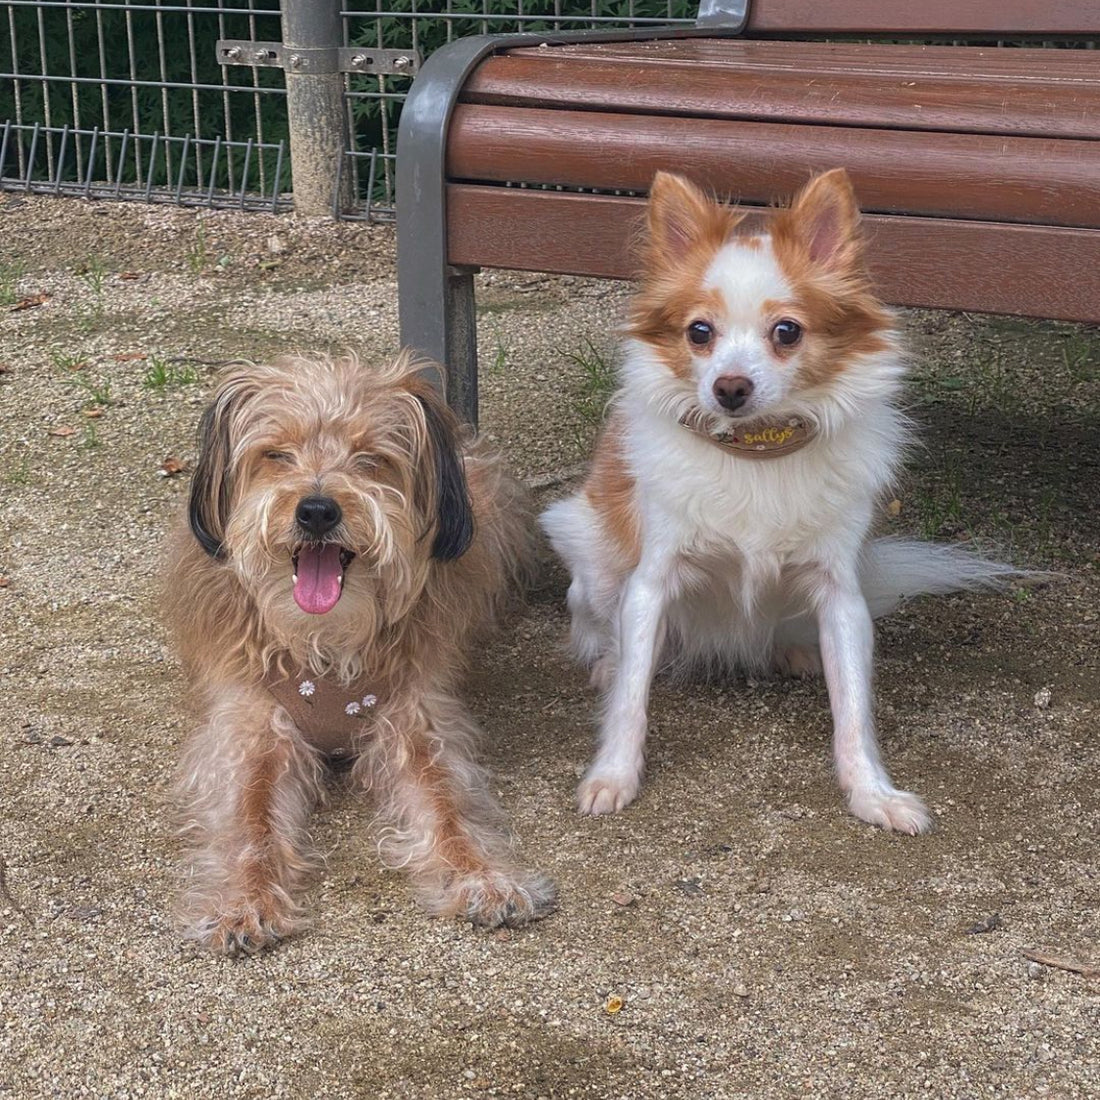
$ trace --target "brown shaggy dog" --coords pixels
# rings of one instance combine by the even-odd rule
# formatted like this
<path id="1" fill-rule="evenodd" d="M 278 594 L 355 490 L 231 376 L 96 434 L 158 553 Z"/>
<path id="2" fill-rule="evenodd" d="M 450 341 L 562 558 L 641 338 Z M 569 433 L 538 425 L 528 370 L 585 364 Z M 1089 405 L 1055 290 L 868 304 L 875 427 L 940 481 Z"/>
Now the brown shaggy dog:
<path id="1" fill-rule="evenodd" d="M 325 761 L 339 756 L 353 760 L 352 778 L 381 798 L 383 856 L 409 871 L 429 911 L 489 926 L 519 924 L 546 914 L 554 904 L 549 880 L 516 867 L 483 771 L 472 758 L 475 724 L 456 694 L 473 638 L 489 621 L 524 560 L 528 539 L 527 511 L 519 488 L 479 444 L 460 442 L 455 419 L 408 354 L 386 369 L 367 369 L 352 356 L 334 359 L 285 358 L 268 365 L 236 365 L 226 372 L 204 417 L 188 517 L 174 539 L 167 600 L 170 620 L 204 719 L 185 749 L 179 786 L 194 854 L 182 909 L 189 936 L 220 952 L 258 951 L 303 926 L 300 889 L 316 859 L 307 834 L 308 814 L 321 794 Z"/>

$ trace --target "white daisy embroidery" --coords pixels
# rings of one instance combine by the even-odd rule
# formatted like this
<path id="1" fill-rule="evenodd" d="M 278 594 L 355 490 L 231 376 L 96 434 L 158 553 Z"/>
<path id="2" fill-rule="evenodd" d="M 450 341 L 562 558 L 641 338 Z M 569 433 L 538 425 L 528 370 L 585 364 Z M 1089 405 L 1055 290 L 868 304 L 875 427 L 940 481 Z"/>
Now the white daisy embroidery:
<path id="1" fill-rule="evenodd" d="M 314 682 L 310 680 L 303 680 L 298 687 L 298 691 L 301 696 L 308 698 L 314 695 L 316 690 L 316 686 Z"/>
<path id="2" fill-rule="evenodd" d="M 372 708 L 377 702 L 377 697 L 373 694 L 368 694 L 362 698 L 362 706 L 366 708 Z"/>
<path id="3" fill-rule="evenodd" d="M 356 701 L 351 701 L 346 705 L 345 709 L 346 715 L 353 716 L 358 715 L 361 709 L 361 704 Z"/>

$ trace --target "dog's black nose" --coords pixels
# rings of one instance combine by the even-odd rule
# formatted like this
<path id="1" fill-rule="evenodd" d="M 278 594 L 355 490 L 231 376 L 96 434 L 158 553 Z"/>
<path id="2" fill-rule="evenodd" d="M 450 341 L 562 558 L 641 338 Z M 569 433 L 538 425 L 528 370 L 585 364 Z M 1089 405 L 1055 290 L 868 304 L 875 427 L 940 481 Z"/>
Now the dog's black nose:
<path id="1" fill-rule="evenodd" d="M 320 496 L 310 496 L 300 500 L 296 508 L 295 517 L 298 524 L 302 529 L 317 537 L 327 533 L 338 525 L 342 517 L 342 512 L 337 502 L 331 498 Z"/>
<path id="2" fill-rule="evenodd" d="M 740 376 L 723 375 L 716 379 L 713 385 L 713 391 L 717 400 L 722 407 L 730 411 L 734 411 L 744 405 L 753 392 L 754 384 L 750 379 Z"/>

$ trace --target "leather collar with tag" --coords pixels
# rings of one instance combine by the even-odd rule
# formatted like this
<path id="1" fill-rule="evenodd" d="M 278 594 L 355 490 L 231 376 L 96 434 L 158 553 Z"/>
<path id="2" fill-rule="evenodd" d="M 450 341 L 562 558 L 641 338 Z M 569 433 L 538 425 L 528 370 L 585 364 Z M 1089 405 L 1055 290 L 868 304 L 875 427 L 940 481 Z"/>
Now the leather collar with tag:
<path id="1" fill-rule="evenodd" d="M 817 426 L 803 417 L 794 415 L 785 417 L 761 418 L 732 425 L 723 432 L 716 434 L 707 430 L 705 416 L 688 412 L 681 418 L 680 424 L 697 435 L 730 454 L 740 457 L 754 459 L 767 459 L 783 457 L 801 449 L 818 436 Z"/>

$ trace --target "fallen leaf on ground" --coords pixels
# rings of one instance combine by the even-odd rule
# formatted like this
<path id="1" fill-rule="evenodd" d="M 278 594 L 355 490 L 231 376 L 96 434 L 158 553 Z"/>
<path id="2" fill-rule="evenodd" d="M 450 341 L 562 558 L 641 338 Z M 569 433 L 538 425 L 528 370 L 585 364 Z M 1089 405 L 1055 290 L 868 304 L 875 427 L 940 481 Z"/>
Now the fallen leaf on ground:
<path id="1" fill-rule="evenodd" d="M 6 374 L 11 372 L 11 368 L 8 364 L 0 363 L 0 375 Z"/>
<path id="2" fill-rule="evenodd" d="M 9 587 L 10 581 L 8 577 L 4 576 L 0 576 L 0 588 L 5 588 Z"/>
<path id="3" fill-rule="evenodd" d="M 609 895 L 614 904 L 621 907 L 627 907 L 633 905 L 636 899 L 629 891 L 623 890 L 619 890 Z"/>
<path id="4" fill-rule="evenodd" d="M 76 431 L 76 429 L 70 426 L 64 425 L 50 430 L 48 434 L 52 436 L 61 437 L 66 437 L 74 435 Z"/>
<path id="5" fill-rule="evenodd" d="M 139 279 L 141 276 L 141 272 L 131 271 L 125 271 L 120 273 L 118 277 L 120 280 L 131 281 Z"/>
<path id="6" fill-rule="evenodd" d="M 43 292 L 36 294 L 27 296 L 19 300 L 16 304 L 11 307 L 11 311 L 19 311 L 41 306 L 53 296 L 48 293 Z"/>
<path id="7" fill-rule="evenodd" d="M 162 462 L 158 471 L 159 476 L 166 477 L 172 477 L 184 472 L 189 468 L 189 464 L 185 461 L 169 456 Z"/>
<path id="8" fill-rule="evenodd" d="M 102 417 L 103 413 L 103 410 L 99 408 L 88 408 L 83 410 L 83 415 L 89 419 L 96 419 Z"/>
<path id="9" fill-rule="evenodd" d="M 604 1005 L 605 1011 L 609 1014 L 616 1014 L 621 1011 L 624 1005 L 623 998 L 617 995 L 610 995 L 607 999 Z"/>
<path id="10" fill-rule="evenodd" d="M 1003 921 L 1000 912 L 994 912 L 973 925 L 966 930 L 967 934 L 971 935 L 988 933 L 1003 927 Z"/>
<path id="11" fill-rule="evenodd" d="M 689 878 L 691 879 L 678 880 L 673 882 L 673 887 L 680 892 L 688 896 L 694 896 L 704 893 L 699 878 Z"/>
<path id="12" fill-rule="evenodd" d="M 890 516 L 895 517 L 899 516 L 902 509 L 901 500 L 895 499 L 889 502 L 887 506 L 887 511 Z"/>

